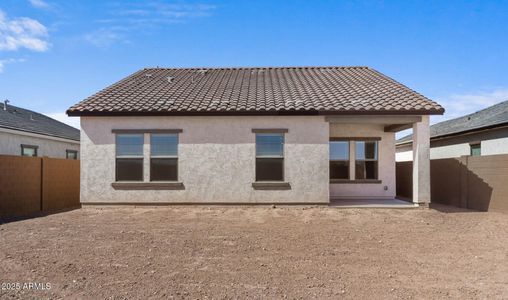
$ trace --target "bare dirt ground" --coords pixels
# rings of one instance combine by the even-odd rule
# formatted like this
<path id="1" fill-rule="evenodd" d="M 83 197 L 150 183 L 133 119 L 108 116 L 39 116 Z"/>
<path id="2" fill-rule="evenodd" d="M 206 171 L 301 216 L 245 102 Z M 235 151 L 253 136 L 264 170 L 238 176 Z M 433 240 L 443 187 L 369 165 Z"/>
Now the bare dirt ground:
<path id="1" fill-rule="evenodd" d="M 341 209 L 326 207 L 181 207 L 82 209 L 0 225 L 0 283 L 50 283 L 50 290 L 6 289 L 0 290 L 0 298 L 178 298 L 204 299 L 209 298 L 421 298 L 508 298 L 508 214 L 450 210 L 443 206 L 437 210 Z"/>

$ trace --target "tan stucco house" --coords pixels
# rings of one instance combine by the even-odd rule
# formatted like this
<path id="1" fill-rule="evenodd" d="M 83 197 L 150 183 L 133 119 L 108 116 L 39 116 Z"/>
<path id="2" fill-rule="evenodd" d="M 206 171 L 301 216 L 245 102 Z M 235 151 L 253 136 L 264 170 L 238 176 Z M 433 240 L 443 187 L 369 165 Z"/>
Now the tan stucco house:
<path id="1" fill-rule="evenodd" d="M 414 203 L 425 205 L 430 202 L 429 174 L 429 115 L 443 113 L 444 109 L 438 104 L 368 67 L 278 67 L 270 68 L 148 68 L 139 71 L 69 108 L 68 115 L 81 117 L 81 201 L 83 205 L 109 204 L 230 203 L 327 203 L 335 199 L 393 199 L 395 195 L 395 132 L 409 128 L 414 129 Z"/>

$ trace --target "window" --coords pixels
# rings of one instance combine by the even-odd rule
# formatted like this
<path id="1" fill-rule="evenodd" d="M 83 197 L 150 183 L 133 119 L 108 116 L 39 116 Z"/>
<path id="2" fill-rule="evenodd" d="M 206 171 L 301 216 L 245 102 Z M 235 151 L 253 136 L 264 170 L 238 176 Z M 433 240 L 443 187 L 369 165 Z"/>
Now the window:
<path id="1" fill-rule="evenodd" d="M 477 144 L 471 144 L 470 147 L 470 155 L 473 156 L 481 156 L 481 144 L 479 143 L 475 143 Z"/>
<path id="2" fill-rule="evenodd" d="M 116 181 L 143 181 L 143 150 L 144 134 L 116 134 Z"/>
<path id="3" fill-rule="evenodd" d="M 77 160 L 78 156 L 78 151 L 74 150 L 66 150 L 66 159 L 70 159 Z"/>
<path id="4" fill-rule="evenodd" d="M 256 181 L 284 181 L 284 133 L 256 133 Z"/>
<path id="5" fill-rule="evenodd" d="M 21 154 L 22 156 L 37 157 L 37 154 L 38 146 L 30 145 L 21 145 Z"/>
<path id="6" fill-rule="evenodd" d="M 150 166 L 150 181 L 178 181 L 178 134 L 151 134 L 150 147 L 151 151 Z"/>
<path id="7" fill-rule="evenodd" d="M 330 163 L 330 179 L 349 179 L 349 162 L 350 158 L 349 153 L 349 141 L 332 141 L 329 143 Z"/>
<path id="8" fill-rule="evenodd" d="M 356 149 L 355 162 L 355 179 L 378 179 L 378 141 L 356 141 L 355 144 Z"/>

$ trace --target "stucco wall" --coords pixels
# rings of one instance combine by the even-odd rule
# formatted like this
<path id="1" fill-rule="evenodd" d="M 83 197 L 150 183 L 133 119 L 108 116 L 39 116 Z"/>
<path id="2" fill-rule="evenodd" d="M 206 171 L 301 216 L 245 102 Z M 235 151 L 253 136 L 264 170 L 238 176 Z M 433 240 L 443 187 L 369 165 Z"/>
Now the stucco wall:
<path id="1" fill-rule="evenodd" d="M 482 141 L 481 143 L 481 147 L 482 155 L 489 155 L 504 154 L 508 154 L 508 137 L 504 137 L 506 138 L 501 138 L 489 140 Z"/>
<path id="2" fill-rule="evenodd" d="M 238 117 L 81 117 L 81 202 L 86 204 L 103 203 L 273 203 L 329 203 L 328 155 L 329 127 L 323 117 L 269 116 L 263 117 L 246 116 Z M 179 139 L 179 179 L 185 186 L 185 190 L 114 190 L 110 184 L 115 181 L 115 136 L 111 129 L 156 129 L 182 129 Z M 255 134 L 251 132 L 253 128 L 286 128 L 290 131 L 285 134 L 285 180 L 291 184 L 291 190 L 255 190 L 252 186 L 255 176 Z M 145 135 L 145 144 L 150 140 Z M 145 147 L 145 154 L 149 151 L 149 147 Z"/>
<path id="3" fill-rule="evenodd" d="M 373 198 L 381 199 L 386 198 L 394 198 L 396 193 L 395 178 L 395 134 L 390 132 L 384 132 L 384 125 L 380 124 L 338 124 L 330 123 L 330 137 L 380 137 L 379 145 L 378 162 L 379 167 L 378 172 L 381 183 L 370 183 L 366 184 L 350 183 L 330 184 L 330 197 L 338 199 Z"/>
<path id="4" fill-rule="evenodd" d="M 431 148 L 430 153 L 430 159 L 454 158 L 470 154 L 470 144 L 461 143 L 463 144 L 458 144 L 446 146 L 436 147 Z M 405 161 L 412 161 L 413 157 L 412 156 L 412 150 L 406 151 L 402 151 L 401 149 L 397 149 L 396 157 L 396 161 L 400 162 Z M 483 153 L 483 147 L 482 150 Z"/>
<path id="5" fill-rule="evenodd" d="M 66 142 L 61 140 L 55 139 L 45 138 L 39 135 L 34 135 L 27 133 L 18 133 L 7 132 L 7 130 L 0 130 L 0 154 L 11 155 L 21 155 L 21 144 L 33 145 L 38 146 L 37 153 L 39 157 L 46 156 L 56 158 L 66 158 L 66 150 L 74 150 L 78 151 L 78 158 L 79 156 L 79 150 L 80 146 L 79 143 Z"/>

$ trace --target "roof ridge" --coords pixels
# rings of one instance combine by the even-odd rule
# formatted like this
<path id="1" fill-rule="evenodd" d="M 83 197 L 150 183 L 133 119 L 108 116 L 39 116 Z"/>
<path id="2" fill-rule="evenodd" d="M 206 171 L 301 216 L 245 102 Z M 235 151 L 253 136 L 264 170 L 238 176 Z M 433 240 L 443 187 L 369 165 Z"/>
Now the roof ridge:
<path id="1" fill-rule="evenodd" d="M 210 70 L 243 70 L 264 69 L 373 69 L 368 66 L 258 66 L 254 67 L 242 66 L 218 67 L 161 67 L 157 66 L 155 67 L 145 67 L 141 70 L 197 70 L 205 69 Z"/>

